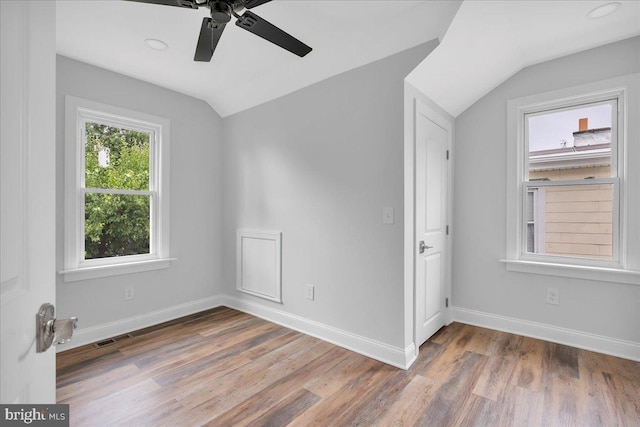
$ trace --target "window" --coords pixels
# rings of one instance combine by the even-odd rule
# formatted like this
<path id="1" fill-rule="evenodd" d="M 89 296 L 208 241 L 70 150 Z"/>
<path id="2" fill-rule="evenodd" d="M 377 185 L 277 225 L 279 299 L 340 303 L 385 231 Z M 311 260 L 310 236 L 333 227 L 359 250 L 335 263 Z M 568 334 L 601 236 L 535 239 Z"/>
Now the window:
<path id="1" fill-rule="evenodd" d="M 65 280 L 76 280 L 167 267 L 169 262 L 169 197 L 167 153 L 169 149 L 169 123 L 165 119 L 72 97 L 66 97 L 65 245 Z"/>
<path id="2" fill-rule="evenodd" d="M 525 154 L 524 158 L 523 195 L 524 211 L 523 223 L 526 233 L 522 241 L 522 258 L 536 259 L 567 258 L 562 262 L 574 262 L 576 258 L 604 261 L 608 264 L 618 264 L 619 229 L 618 200 L 619 178 L 615 161 L 617 150 L 618 98 L 614 98 L 588 103 L 568 101 L 565 105 L 535 108 L 523 112 Z"/>
<path id="3" fill-rule="evenodd" d="M 508 101 L 507 192 L 507 251 L 505 261 L 508 270 L 607 281 L 640 284 L 635 258 L 639 249 L 630 236 L 638 230 L 636 224 L 626 220 L 636 215 L 637 196 L 628 188 L 638 183 L 634 172 L 629 176 L 623 168 L 629 161 L 626 150 L 627 125 L 625 118 L 638 108 L 637 91 L 637 77 L 623 77 Z"/>
<path id="4" fill-rule="evenodd" d="M 81 135 L 81 144 L 84 148 L 84 182 L 80 182 L 80 192 L 84 194 L 84 248 L 80 251 L 84 260 L 94 260 L 121 256 L 138 255 L 146 255 L 152 253 L 151 236 L 152 206 L 157 204 L 158 193 L 155 184 L 154 174 L 150 174 L 150 158 L 153 157 L 151 141 L 155 141 L 154 131 L 141 131 L 127 128 L 122 125 L 108 124 L 103 119 L 99 122 L 91 118 L 82 118 L 81 125 L 84 130 Z"/>

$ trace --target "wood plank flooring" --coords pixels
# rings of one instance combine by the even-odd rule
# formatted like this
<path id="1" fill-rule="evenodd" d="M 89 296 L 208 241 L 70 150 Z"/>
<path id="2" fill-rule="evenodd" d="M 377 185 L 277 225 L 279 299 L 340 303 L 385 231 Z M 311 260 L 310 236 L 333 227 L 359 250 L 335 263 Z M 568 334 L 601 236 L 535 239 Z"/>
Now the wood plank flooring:
<path id="1" fill-rule="evenodd" d="M 131 337 L 100 348 L 86 346 L 57 354 L 57 402 L 70 404 L 71 426 L 87 426 L 311 426 L 640 426 L 640 363 L 511 334 L 455 323 L 441 330 L 421 347 L 418 359 L 408 371 L 400 370 L 314 338 L 228 308 L 219 308 L 132 333 Z"/>

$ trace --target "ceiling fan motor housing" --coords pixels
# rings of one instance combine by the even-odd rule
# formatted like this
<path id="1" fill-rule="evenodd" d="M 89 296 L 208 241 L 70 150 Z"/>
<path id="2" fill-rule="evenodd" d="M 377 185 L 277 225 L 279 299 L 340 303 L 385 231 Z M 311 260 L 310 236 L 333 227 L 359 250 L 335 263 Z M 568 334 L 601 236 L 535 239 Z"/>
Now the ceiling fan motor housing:
<path id="1" fill-rule="evenodd" d="M 232 10 L 232 6 L 226 2 L 222 1 L 217 1 L 210 4 L 211 16 L 212 20 L 216 23 L 220 24 L 224 24 L 228 23 L 231 19 Z"/>

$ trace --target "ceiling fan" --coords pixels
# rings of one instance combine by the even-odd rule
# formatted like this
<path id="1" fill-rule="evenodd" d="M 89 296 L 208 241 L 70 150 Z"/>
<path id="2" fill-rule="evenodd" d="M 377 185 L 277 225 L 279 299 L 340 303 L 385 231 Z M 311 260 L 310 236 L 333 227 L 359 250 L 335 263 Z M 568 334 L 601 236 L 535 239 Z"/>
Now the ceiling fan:
<path id="1" fill-rule="evenodd" d="M 127 0 L 138 2 L 179 7 L 195 9 L 202 7 L 209 7 L 211 17 L 204 17 L 195 53 L 194 61 L 206 62 L 210 61 L 226 25 L 233 15 L 236 19 L 236 26 L 248 31 L 297 55 L 303 57 L 313 49 L 269 22 L 248 10 L 271 1 L 272 0 Z M 248 9 L 241 15 L 236 12 L 244 8 Z"/>

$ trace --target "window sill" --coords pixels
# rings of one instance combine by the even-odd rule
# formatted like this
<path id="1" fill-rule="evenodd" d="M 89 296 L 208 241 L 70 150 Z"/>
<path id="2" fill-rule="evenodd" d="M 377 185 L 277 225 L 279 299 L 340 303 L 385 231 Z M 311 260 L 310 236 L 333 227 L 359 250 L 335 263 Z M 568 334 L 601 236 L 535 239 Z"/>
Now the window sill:
<path id="1" fill-rule="evenodd" d="M 614 268 L 585 266 L 562 264 L 534 261 L 529 261 L 509 259 L 500 259 L 500 262 L 505 263 L 507 271 L 511 271 L 561 277 L 565 277 L 606 282 L 635 285 L 640 286 L 640 271 L 618 269 Z"/>
<path id="2" fill-rule="evenodd" d="M 149 271 L 169 268 L 172 261 L 176 261 L 176 258 L 165 258 L 161 259 L 133 262 L 80 268 L 58 271 L 64 278 L 64 282 L 71 282 L 99 278 Z"/>

